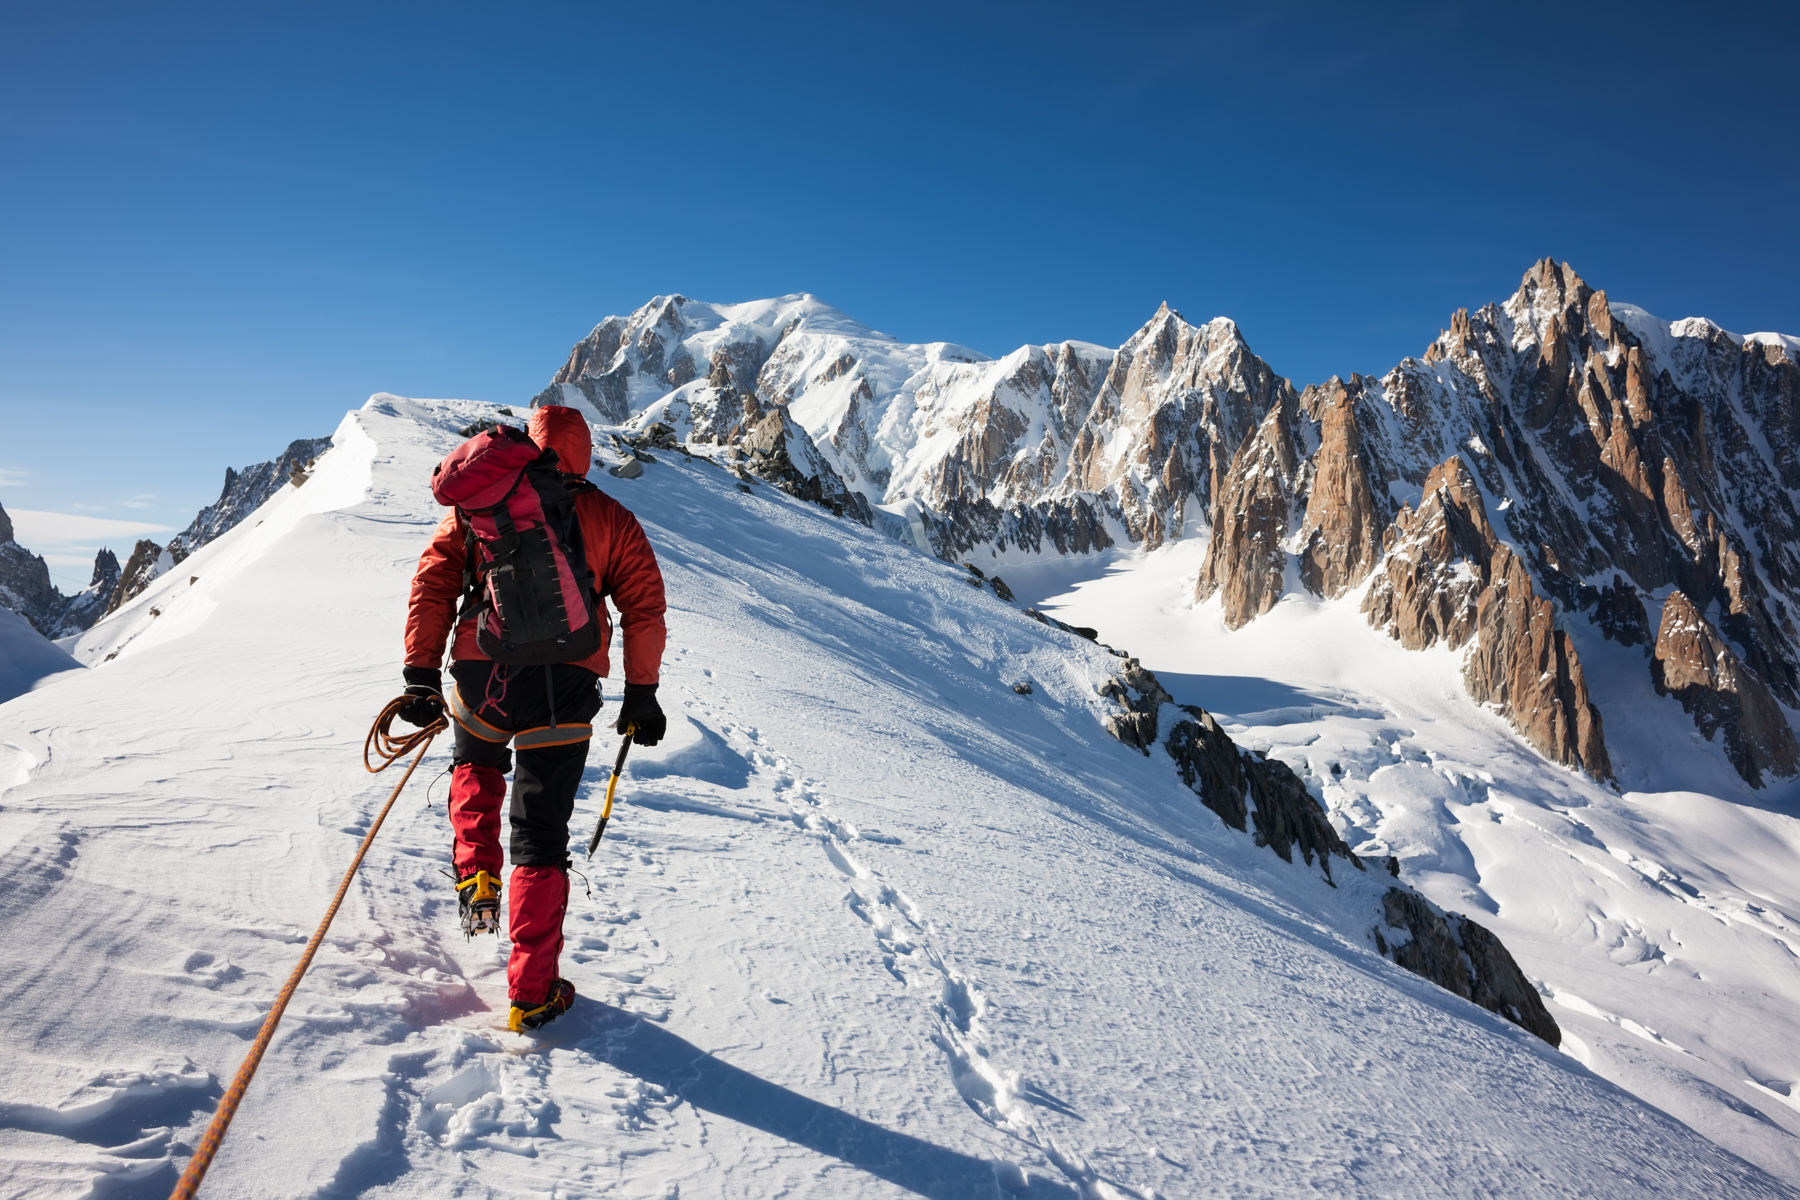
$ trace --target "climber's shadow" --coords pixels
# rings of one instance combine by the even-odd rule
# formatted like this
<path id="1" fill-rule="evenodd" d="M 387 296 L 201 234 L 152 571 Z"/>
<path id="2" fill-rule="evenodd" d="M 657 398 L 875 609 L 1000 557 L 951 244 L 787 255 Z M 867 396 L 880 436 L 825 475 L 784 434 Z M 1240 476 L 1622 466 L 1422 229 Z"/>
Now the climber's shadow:
<path id="1" fill-rule="evenodd" d="M 662 1088 L 697 1109 L 750 1126 L 841 1161 L 919 1195 L 947 1200 L 992 1200 L 1002 1194 L 993 1162 L 947 1149 L 884 1128 L 811 1099 L 727 1063 L 651 1021 L 607 1004 L 583 999 L 558 1025 L 577 1025 L 562 1046 L 578 1042 L 583 1049 L 629 1075 Z M 1027 1197 L 1075 1200 L 1075 1190 L 1033 1174 Z"/>

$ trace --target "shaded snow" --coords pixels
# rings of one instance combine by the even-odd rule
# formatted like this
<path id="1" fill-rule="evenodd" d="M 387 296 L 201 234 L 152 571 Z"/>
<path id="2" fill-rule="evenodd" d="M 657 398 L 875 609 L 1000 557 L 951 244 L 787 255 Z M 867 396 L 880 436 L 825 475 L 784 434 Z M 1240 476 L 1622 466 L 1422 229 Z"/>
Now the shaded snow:
<path id="1" fill-rule="evenodd" d="M 53 679 L 62 672 L 79 670 L 81 665 L 64 649 L 47 639 L 23 617 L 6 608 L 0 608 L 0 702 L 11 699 Z"/>

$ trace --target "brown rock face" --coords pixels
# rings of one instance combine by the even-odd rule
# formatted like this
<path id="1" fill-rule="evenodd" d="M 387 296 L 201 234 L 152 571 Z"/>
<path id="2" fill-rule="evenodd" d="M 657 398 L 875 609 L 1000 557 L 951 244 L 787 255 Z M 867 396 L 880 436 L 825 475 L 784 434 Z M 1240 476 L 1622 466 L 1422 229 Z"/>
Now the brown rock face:
<path id="1" fill-rule="evenodd" d="M 1605 744 L 1600 712 L 1591 702 L 1574 644 L 1567 633 L 1556 628 L 1554 605 L 1533 591 L 1531 577 L 1522 560 L 1508 548 L 1500 547 L 1492 559 L 1491 581 L 1477 603 L 1477 644 L 1464 666 L 1464 681 L 1474 699 L 1502 707 L 1529 742 L 1549 759 L 1584 770 L 1596 780 L 1612 779 L 1613 771 Z"/>
<path id="2" fill-rule="evenodd" d="M 1782 710 L 1761 679 L 1742 662 L 1713 626 L 1682 591 L 1674 591 L 1665 602 L 1651 665 L 1652 675 L 1659 692 L 1675 694 L 1708 740 L 1723 729 L 1727 755 L 1742 776 L 1754 786 L 1761 786 L 1763 772 L 1792 777 L 1800 767 L 1800 748 Z"/>
<path id="3" fill-rule="evenodd" d="M 872 512 L 864 496 L 848 489 L 841 478 L 820 453 L 807 433 L 791 420 L 786 407 L 776 407 L 741 431 L 733 448 L 738 453 L 737 468 L 748 475 L 765 480 L 801 500 L 820 505 L 835 514 L 869 526 L 873 522 Z"/>
<path id="4" fill-rule="evenodd" d="M 1557 763 L 1579 767 L 1598 780 L 1613 777 L 1598 709 L 1591 703 L 1573 642 L 1556 624 L 1553 603 L 1535 593 L 1525 562 L 1495 536 L 1475 479 L 1459 456 L 1441 463 L 1428 478 L 1419 510 L 1402 509 L 1387 533 L 1385 562 L 1365 598 L 1364 610 L 1373 624 L 1388 631 L 1410 649 L 1422 649 L 1441 640 L 1456 649 L 1475 639 L 1464 668 L 1464 683 L 1476 700 L 1500 706 L 1534 747 Z"/>
<path id="5" fill-rule="evenodd" d="M 1282 545 L 1290 526 L 1290 497 L 1298 463 L 1291 399 L 1272 407 L 1254 436 L 1239 449 L 1213 507 L 1213 535 L 1197 582 L 1196 599 L 1202 601 L 1222 591 L 1225 621 L 1229 628 L 1237 628 L 1272 608 L 1283 593 L 1287 554 Z"/>
<path id="6" fill-rule="evenodd" d="M 1487 519 L 1476 483 L 1460 457 L 1446 460 L 1427 477 L 1419 509 L 1403 508 L 1383 538 L 1386 557 L 1364 600 L 1363 610 L 1372 624 L 1398 639 L 1408 649 L 1423 649 L 1443 640 L 1454 649 L 1466 643 L 1475 632 L 1479 596 L 1487 586 L 1496 539 Z"/>
<path id="7" fill-rule="evenodd" d="M 1382 514 L 1378 508 L 1371 483 L 1371 469 L 1363 453 L 1354 405 L 1341 383 L 1333 379 L 1320 425 L 1320 446 L 1314 457 L 1315 474 L 1302 528 L 1304 542 L 1300 557 L 1301 581 L 1314 593 L 1334 598 L 1362 581 L 1380 555 Z"/>

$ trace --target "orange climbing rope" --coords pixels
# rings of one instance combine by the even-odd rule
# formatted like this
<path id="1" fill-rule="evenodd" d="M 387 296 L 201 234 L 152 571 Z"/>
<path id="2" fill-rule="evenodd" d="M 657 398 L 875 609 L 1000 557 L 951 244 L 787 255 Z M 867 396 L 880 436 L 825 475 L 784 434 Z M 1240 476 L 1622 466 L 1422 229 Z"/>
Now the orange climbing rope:
<path id="1" fill-rule="evenodd" d="M 190 1200 L 195 1196 L 297 985 L 303 977 L 328 930 L 367 851 L 399 795 L 420 762 L 433 737 L 449 728 L 443 717 L 407 736 L 395 737 L 390 728 L 400 708 L 413 697 L 402 696 L 387 704 L 372 726 L 364 746 L 364 764 L 371 773 L 378 773 L 415 748 L 416 754 L 365 835 L 324 916 L 283 988 L 278 994 L 255 1039 L 171 1195 L 171 1200 Z M 378 767 L 371 762 L 371 753 L 383 760 Z"/>

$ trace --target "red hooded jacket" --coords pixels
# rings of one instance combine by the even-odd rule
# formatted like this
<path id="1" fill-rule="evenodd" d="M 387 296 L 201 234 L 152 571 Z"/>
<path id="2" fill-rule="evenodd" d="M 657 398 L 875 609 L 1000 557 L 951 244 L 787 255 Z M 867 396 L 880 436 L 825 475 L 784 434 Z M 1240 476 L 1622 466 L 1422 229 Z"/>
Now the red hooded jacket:
<path id="1" fill-rule="evenodd" d="M 619 614 L 624 636 L 624 679 L 633 684 L 657 684 L 666 637 L 664 585 L 656 557 L 636 517 L 611 497 L 598 491 L 578 494 L 575 504 L 587 558 L 601 592 L 610 597 Z M 462 597 L 466 530 L 454 508 L 437 526 L 412 581 L 405 633 L 405 664 L 438 668 Z M 533 410 L 527 433 L 538 446 L 555 449 L 564 472 L 585 475 L 591 464 L 591 437 L 586 420 L 575 410 L 558 405 Z M 477 647 L 474 621 L 466 621 L 456 628 L 451 654 L 453 660 L 486 659 Z M 606 677 L 610 672 L 611 624 L 600 604 L 603 634 L 600 650 L 578 665 Z"/>

